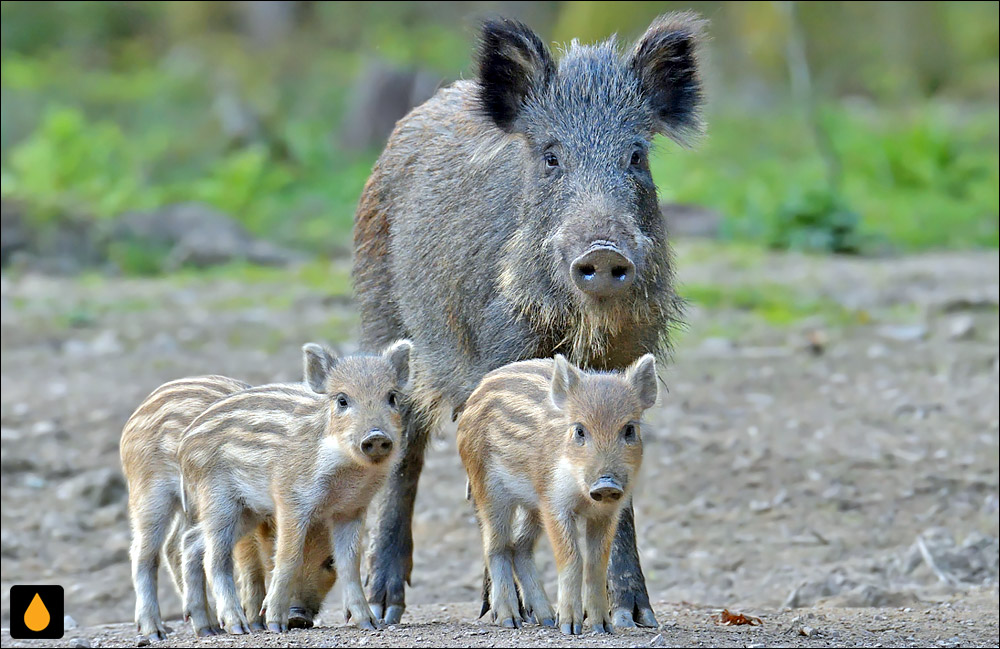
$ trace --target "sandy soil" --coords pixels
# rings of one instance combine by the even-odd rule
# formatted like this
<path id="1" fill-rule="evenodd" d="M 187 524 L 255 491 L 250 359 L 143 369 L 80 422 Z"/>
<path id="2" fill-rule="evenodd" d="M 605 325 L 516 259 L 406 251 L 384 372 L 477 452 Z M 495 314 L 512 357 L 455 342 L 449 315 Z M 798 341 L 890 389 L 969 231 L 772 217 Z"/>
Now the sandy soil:
<path id="1" fill-rule="evenodd" d="M 321 617 L 325 629 L 249 639 L 215 638 L 205 645 L 301 644 L 506 646 L 511 643 L 627 646 L 734 645 L 998 645 L 998 255 L 994 252 L 864 260 L 739 253 L 701 244 L 682 246 L 679 265 L 682 286 L 752 286 L 837 307 L 789 324 L 772 325 L 733 300 L 710 309 L 693 305 L 666 379 L 669 389 L 644 426 L 646 456 L 636 505 L 641 555 L 661 627 L 602 638 L 565 639 L 549 630 L 501 631 L 475 619 L 481 574 L 478 531 L 464 495 L 464 479 L 451 431 L 444 431 L 430 451 L 417 503 L 413 582 L 403 627 L 369 634 L 342 627 L 338 593 L 332 594 Z M 2 344 L 0 410 L 2 445 L 2 593 L 0 624 L 9 625 L 8 588 L 15 583 L 60 583 L 67 589 L 66 611 L 80 627 L 70 633 L 105 647 L 136 643 L 130 621 L 133 601 L 127 555 L 129 537 L 117 451 L 121 425 L 146 394 L 165 380 L 192 374 L 222 373 L 257 383 L 298 378 L 302 342 L 325 339 L 349 350 L 356 317 L 345 297 L 296 283 L 270 281 L 74 279 L 4 275 L 0 281 Z M 167 643 L 193 642 L 177 619 L 180 602 L 163 574 L 160 603 L 177 632 Z M 764 627 L 716 627 L 707 616 L 724 607 L 763 617 Z M 550 550 L 543 542 L 537 557 L 548 580 L 555 582 Z"/>

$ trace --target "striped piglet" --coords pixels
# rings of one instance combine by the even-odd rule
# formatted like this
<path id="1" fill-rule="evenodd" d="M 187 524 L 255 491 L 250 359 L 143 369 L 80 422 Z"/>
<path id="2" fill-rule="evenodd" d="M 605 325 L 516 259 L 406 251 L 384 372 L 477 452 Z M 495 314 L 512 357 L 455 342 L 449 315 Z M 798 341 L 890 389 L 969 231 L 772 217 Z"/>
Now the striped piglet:
<path id="1" fill-rule="evenodd" d="M 183 550 L 186 609 L 205 608 L 197 598 L 205 593 L 204 572 L 186 567 L 204 566 L 209 576 L 220 624 L 231 633 L 244 633 L 252 628 L 237 596 L 233 570 L 233 546 L 262 523 L 273 521 L 275 532 L 274 567 L 261 610 L 269 631 L 287 631 L 292 582 L 301 565 L 308 527 L 324 520 L 332 524 L 333 559 L 343 586 L 345 617 L 363 628 L 374 628 L 377 622 L 365 598 L 360 579 L 360 543 L 364 519 L 369 503 L 394 467 L 401 442 L 401 412 L 409 379 L 410 341 L 398 341 L 381 354 L 348 356 L 338 359 L 315 343 L 303 346 L 307 386 L 269 385 L 244 390 L 216 401 L 190 425 L 181 440 L 177 455 L 182 476 L 185 510 L 198 521 L 194 538 Z"/>

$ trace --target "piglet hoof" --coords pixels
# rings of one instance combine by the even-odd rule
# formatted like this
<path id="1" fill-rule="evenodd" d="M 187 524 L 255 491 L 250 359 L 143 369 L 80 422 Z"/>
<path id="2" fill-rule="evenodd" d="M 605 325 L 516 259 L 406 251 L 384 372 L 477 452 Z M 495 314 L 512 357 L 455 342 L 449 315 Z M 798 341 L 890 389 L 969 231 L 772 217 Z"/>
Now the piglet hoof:
<path id="1" fill-rule="evenodd" d="M 288 631 L 288 623 L 270 622 L 267 625 L 267 631 L 275 633 L 283 633 Z"/>
<path id="2" fill-rule="evenodd" d="M 574 624 L 568 623 L 562 623 L 560 626 L 560 630 L 563 634 L 570 635 L 578 635 L 582 634 L 582 624 L 578 623 Z"/>
<path id="3" fill-rule="evenodd" d="M 227 627 L 228 634 L 239 635 L 248 634 L 249 630 L 244 628 L 244 627 L 241 623 L 237 623 Z"/>
<path id="4" fill-rule="evenodd" d="M 517 629 L 521 628 L 522 624 L 521 619 L 514 617 L 508 617 L 500 621 L 499 625 L 504 628 Z"/>
<path id="5" fill-rule="evenodd" d="M 256 633 L 265 631 L 265 627 L 262 623 L 258 622 L 252 622 L 249 627 L 250 631 Z"/>
<path id="6" fill-rule="evenodd" d="M 612 624 L 608 623 L 602 624 L 595 624 L 591 627 L 593 631 L 598 634 L 609 634 L 613 633 L 613 628 Z"/>
<path id="7" fill-rule="evenodd" d="M 207 627 L 202 627 L 197 630 L 197 637 L 206 637 L 213 636 L 217 634 L 216 630 L 210 626 L 205 626 Z"/>
<path id="8" fill-rule="evenodd" d="M 554 618 L 545 618 L 540 621 L 540 623 L 542 626 L 554 628 L 556 626 L 556 622 Z"/>
<path id="9" fill-rule="evenodd" d="M 303 628 L 312 628 L 314 623 L 312 618 L 304 608 L 296 606 L 290 608 L 288 625 L 290 629 Z"/>

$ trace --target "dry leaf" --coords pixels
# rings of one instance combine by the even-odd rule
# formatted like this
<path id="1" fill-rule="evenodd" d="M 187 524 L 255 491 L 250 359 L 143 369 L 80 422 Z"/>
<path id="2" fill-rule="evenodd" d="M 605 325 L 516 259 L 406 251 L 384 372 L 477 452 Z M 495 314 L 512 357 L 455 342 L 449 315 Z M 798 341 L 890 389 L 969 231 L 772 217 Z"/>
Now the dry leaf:
<path id="1" fill-rule="evenodd" d="M 752 616 L 747 616 L 741 613 L 731 613 L 728 609 L 724 609 L 720 614 L 712 617 L 716 624 L 728 626 L 744 625 L 757 626 L 763 626 L 762 619 Z"/>

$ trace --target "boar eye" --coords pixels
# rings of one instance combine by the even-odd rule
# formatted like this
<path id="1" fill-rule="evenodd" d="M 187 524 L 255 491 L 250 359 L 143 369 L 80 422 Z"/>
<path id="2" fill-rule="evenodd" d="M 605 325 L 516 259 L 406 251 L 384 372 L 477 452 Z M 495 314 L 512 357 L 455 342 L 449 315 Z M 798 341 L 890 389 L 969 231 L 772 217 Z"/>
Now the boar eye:
<path id="1" fill-rule="evenodd" d="M 623 437 L 626 443 L 632 443 L 636 440 L 637 436 L 637 430 L 635 424 L 628 424 L 623 428 L 622 433 Z"/>
<path id="2" fill-rule="evenodd" d="M 329 556 L 322 564 L 321 567 L 326 570 L 330 571 L 334 570 L 335 565 L 334 564 L 334 560 L 333 556 Z"/>
<path id="3" fill-rule="evenodd" d="M 644 168 L 646 163 L 646 155 L 644 151 L 639 149 L 637 149 L 632 152 L 630 162 L 630 166 Z"/>
<path id="4" fill-rule="evenodd" d="M 549 151 L 544 154 L 544 160 L 547 168 L 554 168 L 559 167 L 559 161 L 557 156 L 553 152 Z"/>
<path id="5" fill-rule="evenodd" d="M 336 401 L 338 408 L 342 410 L 346 409 L 349 405 L 347 397 L 342 393 L 337 396 Z"/>
<path id="6" fill-rule="evenodd" d="M 388 394 L 388 403 L 391 408 L 395 409 L 398 403 L 398 399 L 396 394 L 397 393 L 393 391 Z"/>
<path id="7" fill-rule="evenodd" d="M 583 427 L 577 424 L 574 428 L 573 438 L 578 444 L 583 445 L 586 439 L 586 433 Z"/>

